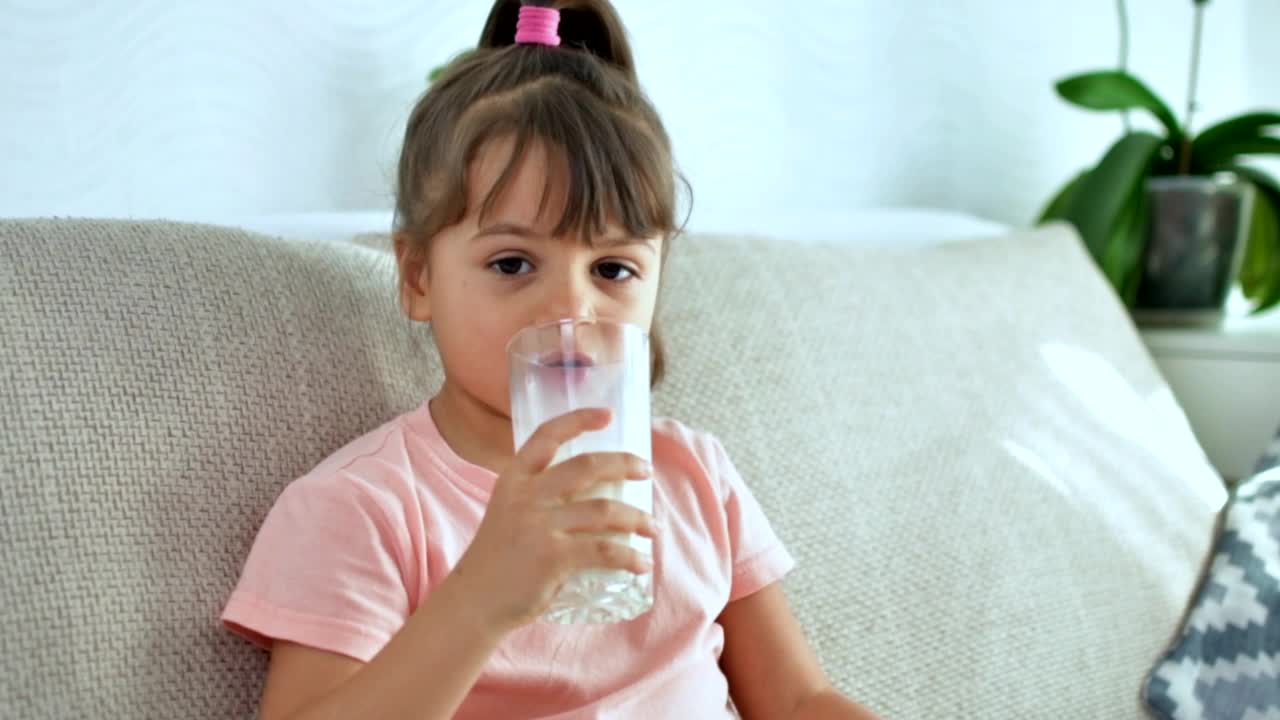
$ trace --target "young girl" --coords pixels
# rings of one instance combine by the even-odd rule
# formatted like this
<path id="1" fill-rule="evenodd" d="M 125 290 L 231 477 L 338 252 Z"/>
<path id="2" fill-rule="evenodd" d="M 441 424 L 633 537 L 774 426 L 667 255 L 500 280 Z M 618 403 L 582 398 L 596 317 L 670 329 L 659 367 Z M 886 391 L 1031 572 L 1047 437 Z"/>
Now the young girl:
<path id="1" fill-rule="evenodd" d="M 653 422 L 652 466 L 623 453 L 583 455 L 548 468 L 559 444 L 608 422 L 607 410 L 581 410 L 543 424 L 518 454 L 513 452 L 504 346 L 524 326 L 564 318 L 609 318 L 651 330 L 653 378 L 661 377 L 663 356 L 653 319 L 667 247 L 677 232 L 675 178 L 668 135 L 639 87 L 624 30 L 607 0 L 567 0 L 538 4 L 499 0 L 491 11 L 478 48 L 453 63 L 420 100 L 409 118 L 399 170 L 395 243 L 404 313 L 430 325 L 444 367 L 445 383 L 430 401 L 346 446 L 284 490 L 266 519 L 222 617 L 228 628 L 272 650 L 260 718 L 633 718 L 682 720 L 732 717 L 734 707 L 746 718 L 870 718 L 869 713 L 831 688 L 777 584 L 794 563 L 716 439 L 664 418 Z M 566 577 L 587 567 L 654 573 L 654 607 L 632 621 L 601 625 L 555 625 L 537 621 Z M 600 482 L 653 478 L 655 517 L 613 501 L 572 499 Z M 635 532 L 655 539 L 653 559 L 598 537 L 601 532 Z"/>

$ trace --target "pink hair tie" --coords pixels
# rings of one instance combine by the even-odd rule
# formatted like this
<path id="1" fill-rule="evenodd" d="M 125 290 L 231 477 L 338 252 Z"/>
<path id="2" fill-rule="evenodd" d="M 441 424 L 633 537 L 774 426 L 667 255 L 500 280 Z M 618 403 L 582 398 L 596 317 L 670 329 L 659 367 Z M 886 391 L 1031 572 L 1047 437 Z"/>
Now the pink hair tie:
<path id="1" fill-rule="evenodd" d="M 559 46 L 561 42 L 558 32 L 560 13 L 559 9 L 536 6 L 524 5 L 519 10 L 515 42 L 519 44 L 540 44 L 554 47 Z"/>

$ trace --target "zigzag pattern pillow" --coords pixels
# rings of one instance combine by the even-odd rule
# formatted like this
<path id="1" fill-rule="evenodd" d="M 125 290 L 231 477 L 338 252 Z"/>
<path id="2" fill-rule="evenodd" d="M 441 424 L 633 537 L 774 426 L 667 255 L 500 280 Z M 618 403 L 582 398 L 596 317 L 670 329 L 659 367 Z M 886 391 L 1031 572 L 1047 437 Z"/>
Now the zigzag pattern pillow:
<path id="1" fill-rule="evenodd" d="M 1153 670 L 1143 688 L 1143 699 L 1154 717 L 1166 720 L 1280 720 L 1280 467 L 1272 467 L 1238 486 L 1226 508 L 1209 566 L 1178 638 Z"/>
<path id="2" fill-rule="evenodd" d="M 1278 431 L 1275 438 L 1267 449 L 1263 454 L 1257 465 L 1257 471 L 1260 472 L 1273 467 L 1280 467 L 1280 431 Z"/>

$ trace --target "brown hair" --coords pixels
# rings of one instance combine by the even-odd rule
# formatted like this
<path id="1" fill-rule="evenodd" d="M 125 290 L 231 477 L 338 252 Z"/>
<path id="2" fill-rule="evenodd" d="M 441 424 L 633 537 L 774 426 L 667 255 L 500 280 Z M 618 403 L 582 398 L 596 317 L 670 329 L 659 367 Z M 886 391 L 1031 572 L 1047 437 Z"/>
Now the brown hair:
<path id="1" fill-rule="evenodd" d="M 396 230 L 407 236 L 408 252 L 425 256 L 432 236 L 463 218 L 467 211 L 467 176 L 471 161 L 487 142 L 504 136 L 514 139 L 512 157 L 478 208 L 482 215 L 491 209 L 531 144 L 541 143 L 561 161 L 551 165 L 567 184 L 567 200 L 554 231 L 557 236 L 573 233 L 588 241 L 602 233 L 609 218 L 619 222 L 632 237 L 663 236 L 662 259 L 664 263 L 670 241 L 682 229 L 676 219 L 676 182 L 684 182 L 675 171 L 669 138 L 656 111 L 639 86 L 631 50 L 618 14 L 607 0 L 558 0 L 541 2 L 498 0 L 491 10 L 478 45 L 453 61 L 418 101 L 409 118 L 399 163 L 396 196 Z M 517 18 L 522 4 L 559 8 L 561 46 L 514 44 Z M 665 362 L 656 320 L 651 333 L 651 378 L 654 385 L 662 378 Z"/>

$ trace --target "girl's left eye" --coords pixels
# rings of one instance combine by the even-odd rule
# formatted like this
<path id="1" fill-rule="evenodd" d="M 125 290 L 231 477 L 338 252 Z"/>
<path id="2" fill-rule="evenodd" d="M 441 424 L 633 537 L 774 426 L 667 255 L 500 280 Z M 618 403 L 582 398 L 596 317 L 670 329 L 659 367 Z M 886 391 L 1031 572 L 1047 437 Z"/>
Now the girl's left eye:
<path id="1" fill-rule="evenodd" d="M 634 270 L 622 263 L 607 261 L 597 265 L 595 269 L 600 276 L 607 280 L 621 282 L 634 278 L 638 275 Z"/>
<path id="2" fill-rule="evenodd" d="M 508 256 L 492 261 L 488 266 L 502 275 L 513 276 L 524 274 L 529 271 L 532 267 L 531 263 L 526 259 L 516 256 Z"/>

